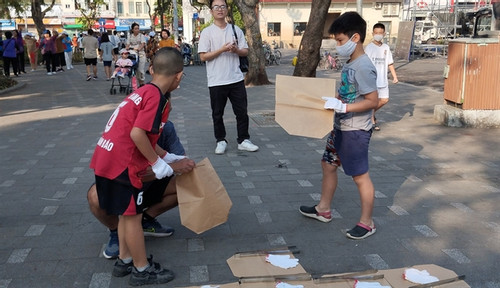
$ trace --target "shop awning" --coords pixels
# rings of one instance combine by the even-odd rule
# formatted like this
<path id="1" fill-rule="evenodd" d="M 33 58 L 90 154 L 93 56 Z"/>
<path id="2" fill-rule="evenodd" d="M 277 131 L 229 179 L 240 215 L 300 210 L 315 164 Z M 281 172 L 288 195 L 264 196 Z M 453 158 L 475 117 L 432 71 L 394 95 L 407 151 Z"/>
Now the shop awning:
<path id="1" fill-rule="evenodd" d="M 80 29 L 84 26 L 81 24 L 70 24 L 68 25 L 63 25 L 63 28 L 66 29 Z"/>
<path id="2" fill-rule="evenodd" d="M 93 27 L 95 29 L 100 29 L 101 27 L 105 29 L 115 29 L 115 21 L 110 19 L 109 19 L 104 20 L 106 21 L 96 22 Z M 105 25 L 102 25 L 103 24 Z"/>

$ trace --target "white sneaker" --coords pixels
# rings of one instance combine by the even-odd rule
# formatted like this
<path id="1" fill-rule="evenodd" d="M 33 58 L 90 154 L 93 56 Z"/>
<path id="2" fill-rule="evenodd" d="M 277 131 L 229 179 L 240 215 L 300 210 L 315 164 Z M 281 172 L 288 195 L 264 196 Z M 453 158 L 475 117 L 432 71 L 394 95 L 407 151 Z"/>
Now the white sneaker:
<path id="1" fill-rule="evenodd" d="M 49 75 L 49 76 L 54 74 L 52 73 L 54 72 L 48 72 L 47 75 Z"/>
<path id="2" fill-rule="evenodd" d="M 259 147 L 253 144 L 250 140 L 247 139 L 245 140 L 239 144 L 238 145 L 238 150 L 245 151 L 254 152 L 258 150 L 259 148 Z"/>
<path id="3" fill-rule="evenodd" d="M 217 145 L 215 150 L 215 154 L 219 154 L 217 155 L 223 154 L 225 153 L 227 145 L 227 142 L 225 141 L 221 141 L 217 142 Z"/>

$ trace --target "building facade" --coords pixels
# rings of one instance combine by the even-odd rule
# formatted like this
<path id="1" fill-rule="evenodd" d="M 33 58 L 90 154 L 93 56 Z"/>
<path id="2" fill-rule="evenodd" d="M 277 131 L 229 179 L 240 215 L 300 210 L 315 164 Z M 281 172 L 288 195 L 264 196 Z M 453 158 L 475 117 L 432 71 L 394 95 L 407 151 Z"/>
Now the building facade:
<path id="1" fill-rule="evenodd" d="M 304 32 L 308 22 L 311 8 L 311 0 L 261 0 L 258 7 L 259 14 L 260 30 L 263 40 L 270 42 L 274 40 L 282 47 L 289 48 L 297 48 L 301 41 Z M 382 22 L 386 27 L 386 39 L 390 42 L 394 42 L 397 35 L 403 5 L 401 0 L 380 0 L 380 2 L 370 1 L 363 1 L 362 6 L 362 15 L 367 23 L 367 36 L 365 43 L 371 40 L 372 34 L 372 28 L 375 23 Z M 330 38 L 328 32 L 329 27 L 340 14 L 350 11 L 357 11 L 356 0 L 332 0 L 329 8 L 327 17 L 322 36 L 326 39 Z"/>

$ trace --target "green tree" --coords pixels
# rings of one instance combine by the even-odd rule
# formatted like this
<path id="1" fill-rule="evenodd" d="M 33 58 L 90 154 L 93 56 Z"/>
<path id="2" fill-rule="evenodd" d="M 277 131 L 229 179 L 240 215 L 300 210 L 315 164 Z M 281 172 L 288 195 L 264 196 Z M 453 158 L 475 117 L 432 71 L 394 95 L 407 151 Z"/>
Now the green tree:
<path id="1" fill-rule="evenodd" d="M 80 24 L 82 24 L 82 28 L 86 30 L 90 29 L 97 22 L 100 17 L 100 13 L 98 9 L 105 4 L 104 0 L 85 0 L 85 6 L 81 5 L 78 0 L 75 0 L 75 6 L 76 10 L 80 11 L 82 16 L 76 21 Z"/>
<path id="2" fill-rule="evenodd" d="M 31 3 L 27 0 L 0 0 L 0 18 L 5 19 L 11 19 L 10 9 L 14 10 L 15 15 L 19 15 L 24 13 L 29 7 L 29 3 Z"/>

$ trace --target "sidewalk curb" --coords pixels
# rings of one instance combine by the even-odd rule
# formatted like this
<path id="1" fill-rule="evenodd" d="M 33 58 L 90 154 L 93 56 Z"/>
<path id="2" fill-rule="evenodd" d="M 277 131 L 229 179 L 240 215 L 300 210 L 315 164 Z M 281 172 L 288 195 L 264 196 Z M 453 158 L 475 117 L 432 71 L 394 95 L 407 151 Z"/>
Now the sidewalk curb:
<path id="1" fill-rule="evenodd" d="M 0 96 L 4 94 L 6 94 L 12 91 L 14 91 L 22 88 L 27 84 L 24 82 L 18 82 L 17 84 L 11 87 L 1 90 L 0 91 Z"/>

